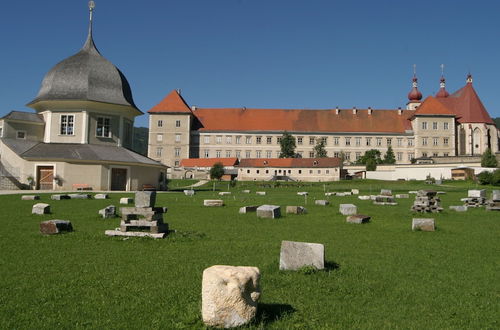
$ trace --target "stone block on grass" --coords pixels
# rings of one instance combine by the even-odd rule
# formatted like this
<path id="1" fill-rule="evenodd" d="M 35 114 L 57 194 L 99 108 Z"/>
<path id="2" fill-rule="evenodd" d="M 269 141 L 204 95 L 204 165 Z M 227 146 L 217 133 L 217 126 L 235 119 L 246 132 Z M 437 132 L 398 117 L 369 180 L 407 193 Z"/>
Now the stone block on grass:
<path id="1" fill-rule="evenodd" d="M 41 203 L 36 203 L 38 204 L 34 204 L 32 208 L 32 214 L 36 214 L 41 215 L 46 214 L 50 214 L 50 206 L 49 204 Z"/>
<path id="2" fill-rule="evenodd" d="M 359 189 L 351 189 L 351 193 L 354 195 L 358 195 L 359 193 Z"/>
<path id="3" fill-rule="evenodd" d="M 184 190 L 183 192 L 185 196 L 193 196 L 195 195 L 195 191 L 193 190 Z"/>
<path id="4" fill-rule="evenodd" d="M 70 194 L 68 195 L 70 199 L 91 199 L 91 195 L 89 194 Z"/>
<path id="5" fill-rule="evenodd" d="M 349 215 L 346 219 L 347 222 L 349 223 L 360 224 L 367 223 L 370 221 L 371 217 L 366 215 L 356 214 L 354 215 Z"/>
<path id="6" fill-rule="evenodd" d="M 306 208 L 305 208 L 302 206 L 286 206 L 286 213 L 289 214 L 295 214 L 299 215 L 302 214 L 306 214 L 307 212 Z"/>
<path id="7" fill-rule="evenodd" d="M 468 197 L 471 198 L 486 198 L 486 191 L 485 189 L 481 189 L 479 190 L 468 190 Z"/>
<path id="8" fill-rule="evenodd" d="M 281 216 L 281 210 L 280 206 L 274 205 L 262 205 L 257 208 L 257 217 L 262 218 L 267 218 L 271 219 L 278 218 Z"/>
<path id="9" fill-rule="evenodd" d="M 51 200 L 61 200 L 70 199 L 70 197 L 68 195 L 64 194 L 54 194 L 56 195 L 51 195 Z"/>
<path id="10" fill-rule="evenodd" d="M 223 200 L 204 200 L 204 206 L 211 207 L 220 207 L 224 206 L 224 204 Z"/>
<path id="11" fill-rule="evenodd" d="M 258 191 L 257 190 L 256 195 L 263 196 L 267 195 L 266 194 L 266 192 L 264 191 Z"/>
<path id="12" fill-rule="evenodd" d="M 409 194 L 397 194 L 396 193 L 395 198 L 402 199 L 407 199 L 409 198 Z"/>
<path id="13" fill-rule="evenodd" d="M 21 198 L 21 200 L 39 200 L 40 198 L 40 196 L 38 195 L 23 195 Z"/>
<path id="14" fill-rule="evenodd" d="M 500 202 L 500 190 L 493 190 L 492 192 L 492 196 L 491 200 L 494 202 Z"/>
<path id="15" fill-rule="evenodd" d="M 154 207 L 156 202 L 156 191 L 137 191 L 135 194 L 135 206 L 138 207 L 143 207 L 145 208 Z"/>
<path id="16" fill-rule="evenodd" d="M 133 203 L 133 198 L 125 197 L 121 198 L 120 199 L 120 204 L 127 205 Z"/>
<path id="17" fill-rule="evenodd" d="M 241 267 L 217 265 L 205 269 L 203 272 L 202 285 L 202 319 L 205 324 L 212 327 L 225 328 L 230 328 L 244 325 L 252 321 L 256 314 L 258 302 L 261 293 L 260 288 L 260 270 L 256 267 Z"/>
<path id="18" fill-rule="evenodd" d="M 467 208 L 469 207 L 461 205 L 459 206 L 449 206 L 449 209 L 452 210 L 459 212 L 465 212 L 469 209 Z"/>
<path id="19" fill-rule="evenodd" d="M 297 192 L 297 195 L 302 196 L 307 196 L 308 194 L 308 192 Z"/>
<path id="20" fill-rule="evenodd" d="M 94 197 L 94 199 L 107 199 L 109 198 L 108 194 L 107 194 L 99 193 L 101 194 L 96 194 Z"/>
<path id="21" fill-rule="evenodd" d="M 365 195 L 360 195 L 359 194 L 358 199 L 363 200 L 371 200 L 371 196 Z"/>
<path id="22" fill-rule="evenodd" d="M 248 194 L 249 192 L 250 194 L 250 190 L 243 190 L 240 192 Z"/>
<path id="23" fill-rule="evenodd" d="M 110 205 L 105 208 L 100 210 L 99 211 L 98 213 L 105 219 L 110 218 L 114 218 L 116 215 L 116 208 L 114 205 Z"/>
<path id="24" fill-rule="evenodd" d="M 231 195 L 231 192 L 219 192 L 219 194 L 220 196 Z"/>
<path id="25" fill-rule="evenodd" d="M 68 232 L 73 231 L 73 228 L 71 222 L 66 220 L 47 220 L 49 221 L 44 221 L 40 223 L 40 232 L 43 234 L 47 235 L 58 234 L 64 232 Z"/>
<path id="26" fill-rule="evenodd" d="M 329 201 L 325 200 L 315 200 L 315 205 L 325 206 L 329 205 Z"/>
<path id="27" fill-rule="evenodd" d="M 282 241 L 281 245 L 279 270 L 297 270 L 306 266 L 312 266 L 319 270 L 324 269 L 324 245 L 316 243 L 297 242 L 291 241 Z"/>
<path id="28" fill-rule="evenodd" d="M 240 214 L 244 214 L 253 212 L 257 212 L 256 211 L 258 207 L 259 206 L 244 206 L 240 208 L 239 211 Z"/>
<path id="29" fill-rule="evenodd" d="M 380 195 L 387 196 L 392 196 L 392 190 L 388 189 L 381 189 L 380 194 Z"/>
<path id="30" fill-rule="evenodd" d="M 432 218 L 413 218 L 412 223 L 412 230 L 415 231 L 435 231 L 435 220 Z"/>
<path id="31" fill-rule="evenodd" d="M 357 209 L 356 205 L 352 204 L 340 204 L 339 208 L 339 212 L 343 215 L 353 215 L 357 213 Z"/>

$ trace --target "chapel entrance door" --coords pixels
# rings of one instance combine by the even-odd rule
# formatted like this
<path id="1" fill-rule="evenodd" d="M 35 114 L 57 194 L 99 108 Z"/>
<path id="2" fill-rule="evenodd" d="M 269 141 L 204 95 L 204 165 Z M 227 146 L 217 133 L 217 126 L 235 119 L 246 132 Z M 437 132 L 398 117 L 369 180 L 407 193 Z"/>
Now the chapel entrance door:
<path id="1" fill-rule="evenodd" d="M 54 187 L 54 167 L 52 166 L 38 166 L 37 169 L 37 180 L 36 189 L 43 190 L 52 190 Z"/>
<path id="2" fill-rule="evenodd" d="M 112 168 L 111 173 L 111 190 L 114 191 L 124 191 L 126 190 L 127 180 L 127 169 L 117 168 Z"/>

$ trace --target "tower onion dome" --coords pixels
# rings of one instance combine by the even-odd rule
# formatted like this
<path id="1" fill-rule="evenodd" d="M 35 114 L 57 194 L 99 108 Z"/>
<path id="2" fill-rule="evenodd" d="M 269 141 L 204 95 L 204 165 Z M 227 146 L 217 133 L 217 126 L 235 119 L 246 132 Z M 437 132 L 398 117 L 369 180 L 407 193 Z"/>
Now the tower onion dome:
<path id="1" fill-rule="evenodd" d="M 422 93 L 418 90 L 418 86 L 417 81 L 418 80 L 416 76 L 414 76 L 413 79 L 412 88 L 408 95 L 408 98 L 410 102 L 417 102 L 421 100 L 422 98 Z"/>
<path id="2" fill-rule="evenodd" d="M 35 104 L 42 101 L 91 101 L 112 104 L 129 107 L 141 113 L 134 103 L 130 86 L 127 80 L 120 70 L 100 54 L 95 45 L 92 35 L 92 19 L 90 20 L 88 36 L 84 45 L 80 51 L 74 55 L 56 64 L 45 76 L 42 82 L 41 87 L 37 96 L 28 106 L 36 107 Z"/>
<path id="3" fill-rule="evenodd" d="M 444 76 L 441 76 L 440 83 L 440 88 L 437 94 L 436 95 L 437 98 L 445 98 L 449 96 L 449 93 L 446 91 L 445 86 L 445 80 Z"/>

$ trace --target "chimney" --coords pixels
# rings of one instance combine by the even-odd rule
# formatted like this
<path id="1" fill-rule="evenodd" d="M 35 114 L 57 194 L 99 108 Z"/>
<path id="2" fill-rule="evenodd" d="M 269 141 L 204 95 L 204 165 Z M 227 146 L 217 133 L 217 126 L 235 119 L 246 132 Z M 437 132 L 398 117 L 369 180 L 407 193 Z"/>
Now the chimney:
<path id="1" fill-rule="evenodd" d="M 371 115 L 372 113 L 372 108 L 370 107 L 368 107 L 368 115 Z"/>
<path id="2" fill-rule="evenodd" d="M 196 111 L 197 109 L 198 108 L 194 105 L 192 105 L 191 108 L 192 111 Z"/>
<path id="3" fill-rule="evenodd" d="M 402 114 L 402 110 L 401 107 L 398 107 L 398 115 L 401 115 Z"/>
<path id="4" fill-rule="evenodd" d="M 335 110 L 336 115 L 338 115 L 340 110 L 339 109 L 337 106 Z"/>
<path id="5" fill-rule="evenodd" d="M 357 112 L 357 111 L 356 107 L 353 107 L 352 112 L 355 116 Z"/>

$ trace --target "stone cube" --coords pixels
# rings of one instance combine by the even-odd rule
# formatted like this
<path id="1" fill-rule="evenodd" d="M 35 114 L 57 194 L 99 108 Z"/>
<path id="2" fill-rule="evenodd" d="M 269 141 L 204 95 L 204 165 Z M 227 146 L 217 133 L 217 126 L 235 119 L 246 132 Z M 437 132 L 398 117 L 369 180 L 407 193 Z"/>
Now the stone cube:
<path id="1" fill-rule="evenodd" d="M 357 197 L 359 198 L 357 199 L 364 200 L 371 200 L 371 197 L 367 195 L 361 195 Z"/>
<path id="2" fill-rule="evenodd" d="M 280 261 L 279 270 L 297 270 L 306 266 L 312 266 L 318 269 L 324 269 L 324 245 L 322 244 L 301 242 L 287 241 L 282 241 L 280 255 Z"/>
<path id="3" fill-rule="evenodd" d="M 213 207 L 219 207 L 224 206 L 224 204 L 223 200 L 204 200 L 204 206 Z"/>
<path id="4" fill-rule="evenodd" d="M 432 218 L 413 218 L 412 223 L 412 229 L 413 231 L 417 230 L 424 231 L 435 231 L 435 220 Z"/>
<path id="5" fill-rule="evenodd" d="M 189 196 L 191 196 L 195 195 L 195 191 L 193 190 L 185 190 L 183 191 L 184 195 Z"/>
<path id="6" fill-rule="evenodd" d="M 459 212 L 464 212 L 468 210 L 468 207 L 466 206 L 462 206 L 463 205 L 459 206 L 449 206 L 449 209 L 452 210 Z"/>
<path id="7" fill-rule="evenodd" d="M 240 208 L 239 211 L 240 214 L 244 214 L 252 212 L 256 212 L 256 211 L 258 207 L 259 206 L 244 206 Z"/>
<path id="8" fill-rule="evenodd" d="M 91 195 L 89 194 L 70 194 L 68 195 L 70 199 L 91 199 Z"/>
<path id="9" fill-rule="evenodd" d="M 102 194 L 96 194 L 94 197 L 94 199 L 107 199 L 109 198 L 108 194 L 104 194 L 100 193 Z"/>
<path id="10" fill-rule="evenodd" d="M 255 193 L 260 196 L 265 196 L 266 194 L 266 192 L 264 191 L 259 191 Z"/>
<path id="11" fill-rule="evenodd" d="M 38 204 L 34 204 L 32 208 L 32 214 L 39 214 L 37 215 L 49 214 L 50 212 L 50 206 L 49 204 L 41 203 L 36 203 Z"/>
<path id="12" fill-rule="evenodd" d="M 68 232 L 73 231 L 72 225 L 70 221 L 62 220 L 47 220 L 49 221 L 44 221 L 40 223 L 40 232 L 43 234 L 49 235 L 54 234 L 58 234 L 62 232 Z"/>
<path id="13" fill-rule="evenodd" d="M 346 219 L 346 220 L 348 223 L 361 224 L 369 222 L 371 218 L 370 216 L 356 214 L 354 215 L 349 215 Z"/>
<path id="14" fill-rule="evenodd" d="M 135 206 L 138 207 L 146 207 L 146 208 L 155 206 L 156 198 L 156 191 L 137 191 L 135 194 Z"/>
<path id="15" fill-rule="evenodd" d="M 240 192 L 244 193 L 248 193 L 246 194 L 250 193 L 250 190 L 243 190 Z"/>
<path id="16" fill-rule="evenodd" d="M 257 208 L 257 217 L 264 218 L 271 218 L 269 219 L 279 218 L 281 215 L 281 211 L 280 206 L 272 205 L 262 205 Z"/>
<path id="17" fill-rule="evenodd" d="M 40 198 L 40 196 L 38 195 L 23 195 L 21 198 L 21 200 L 39 200 Z"/>
<path id="18" fill-rule="evenodd" d="M 205 324 L 212 327 L 227 328 L 242 326 L 251 321 L 256 316 L 258 302 L 261 293 L 260 288 L 260 272 L 258 268 L 254 267 L 241 267 L 217 265 L 208 268 L 203 271 L 202 288 L 202 319 Z"/>
<path id="19" fill-rule="evenodd" d="M 468 190 L 468 197 L 471 198 L 486 198 L 486 191 L 485 189 L 481 189 L 479 190 Z"/>
<path id="20" fill-rule="evenodd" d="M 120 199 L 120 204 L 124 204 L 125 205 L 133 203 L 133 198 L 125 197 L 121 198 Z"/>
<path id="21" fill-rule="evenodd" d="M 306 214 L 307 212 L 307 210 L 302 206 L 287 206 L 286 209 L 286 213 L 289 214 L 298 214 L 296 215 L 302 214 Z"/>
<path id="22" fill-rule="evenodd" d="M 500 202 L 500 190 L 493 190 L 492 193 L 492 201 L 496 202 Z"/>
<path id="23" fill-rule="evenodd" d="M 308 194 L 308 192 L 297 192 L 297 195 L 302 196 L 307 196 Z"/>
<path id="24" fill-rule="evenodd" d="M 356 205 L 352 204 L 340 204 L 339 208 L 339 212 L 343 215 L 353 215 L 357 213 L 357 209 Z"/>
<path id="25" fill-rule="evenodd" d="M 329 197 L 330 196 L 335 196 L 338 194 L 335 192 L 329 192 L 325 193 L 325 196 Z"/>
<path id="26" fill-rule="evenodd" d="M 329 205 L 329 201 L 325 200 L 315 200 L 315 203 L 316 205 L 325 206 Z"/>
<path id="27" fill-rule="evenodd" d="M 98 212 L 104 219 L 111 218 L 112 218 L 116 216 L 116 208 L 114 205 L 110 205 L 105 208 L 98 211 L 100 212 Z"/>
<path id="28" fill-rule="evenodd" d="M 69 199 L 71 198 L 67 195 L 63 194 L 54 194 L 56 195 L 51 195 L 51 200 L 60 200 Z"/>
<path id="29" fill-rule="evenodd" d="M 396 193 L 395 198 L 402 199 L 407 199 L 409 198 L 409 194 L 397 194 Z"/>
<path id="30" fill-rule="evenodd" d="M 387 196 L 392 196 L 392 190 L 388 189 L 381 189 L 380 195 Z"/>
<path id="31" fill-rule="evenodd" d="M 358 195 L 359 194 L 359 190 L 357 189 L 351 189 L 351 193 L 354 195 Z"/>

